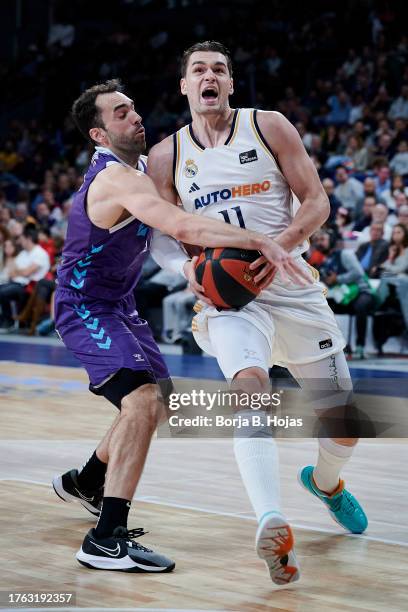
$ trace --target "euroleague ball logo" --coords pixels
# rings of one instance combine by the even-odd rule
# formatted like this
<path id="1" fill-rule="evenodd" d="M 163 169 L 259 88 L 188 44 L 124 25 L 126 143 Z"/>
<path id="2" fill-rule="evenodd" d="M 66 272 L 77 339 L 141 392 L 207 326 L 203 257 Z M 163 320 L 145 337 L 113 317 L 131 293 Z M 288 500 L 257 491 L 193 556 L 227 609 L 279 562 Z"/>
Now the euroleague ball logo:
<path id="1" fill-rule="evenodd" d="M 183 168 L 183 173 L 186 178 L 192 178 L 196 176 L 198 172 L 198 168 L 194 161 L 195 160 L 189 159 L 185 162 L 184 170 Z"/>
<path id="2" fill-rule="evenodd" d="M 254 278 L 255 274 L 255 271 L 251 271 L 248 266 L 243 270 L 243 279 L 246 283 L 247 282 L 255 284 Z"/>

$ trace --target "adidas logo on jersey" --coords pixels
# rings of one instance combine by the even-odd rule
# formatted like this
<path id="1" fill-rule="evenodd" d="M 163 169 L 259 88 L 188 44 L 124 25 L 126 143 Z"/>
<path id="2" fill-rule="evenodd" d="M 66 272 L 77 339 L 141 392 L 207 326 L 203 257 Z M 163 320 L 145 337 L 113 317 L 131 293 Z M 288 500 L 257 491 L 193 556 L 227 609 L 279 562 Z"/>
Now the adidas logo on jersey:
<path id="1" fill-rule="evenodd" d="M 201 188 L 195 183 L 193 183 L 190 188 L 189 191 L 189 193 L 191 193 L 199 190 Z"/>
<path id="2" fill-rule="evenodd" d="M 327 340 L 320 341 L 319 344 L 320 349 L 324 349 L 331 348 L 333 345 L 333 343 L 331 339 L 325 339 Z"/>

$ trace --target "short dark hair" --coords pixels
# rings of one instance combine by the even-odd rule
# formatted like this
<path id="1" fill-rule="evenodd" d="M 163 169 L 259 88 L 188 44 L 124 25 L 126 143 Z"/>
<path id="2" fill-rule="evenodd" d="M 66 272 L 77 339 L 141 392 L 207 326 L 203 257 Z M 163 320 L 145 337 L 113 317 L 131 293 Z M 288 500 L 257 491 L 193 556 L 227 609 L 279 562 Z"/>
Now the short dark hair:
<path id="1" fill-rule="evenodd" d="M 96 104 L 96 99 L 98 95 L 118 91 L 122 91 L 123 87 L 119 79 L 112 79 L 100 84 L 94 85 L 83 92 L 74 102 L 72 108 L 72 116 L 76 125 L 82 134 L 88 139 L 92 141 L 89 135 L 89 130 L 95 127 L 105 127 L 102 120 L 100 110 Z"/>
<path id="2" fill-rule="evenodd" d="M 23 235 L 25 238 L 29 238 L 34 244 L 38 244 L 38 231 L 35 225 L 31 223 L 28 224 L 23 227 Z"/>
<path id="3" fill-rule="evenodd" d="M 194 52 L 218 52 L 222 54 L 226 57 L 228 70 L 231 77 L 232 75 L 232 64 L 230 52 L 222 43 L 215 41 L 206 41 L 202 42 L 196 43 L 188 48 L 184 51 L 182 56 L 180 68 L 181 76 L 184 78 L 186 74 L 187 65 L 190 57 Z"/>

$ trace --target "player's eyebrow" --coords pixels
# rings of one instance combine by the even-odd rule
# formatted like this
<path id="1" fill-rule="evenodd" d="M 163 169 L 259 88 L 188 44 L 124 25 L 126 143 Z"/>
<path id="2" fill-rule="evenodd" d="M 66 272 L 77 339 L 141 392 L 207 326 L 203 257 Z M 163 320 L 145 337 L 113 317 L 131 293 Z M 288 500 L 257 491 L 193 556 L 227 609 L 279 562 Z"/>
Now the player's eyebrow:
<path id="1" fill-rule="evenodd" d="M 126 108 L 130 105 L 133 109 L 134 108 L 134 104 L 133 100 L 130 100 L 130 104 L 126 103 L 121 103 L 114 107 L 113 112 L 115 112 L 120 109 L 124 107 Z"/>
<path id="2" fill-rule="evenodd" d="M 219 61 L 215 62 L 211 65 L 218 66 L 222 66 L 226 68 L 227 67 L 225 62 Z M 197 65 L 206 65 L 206 62 L 198 60 L 193 62 L 192 61 L 192 66 Z"/>

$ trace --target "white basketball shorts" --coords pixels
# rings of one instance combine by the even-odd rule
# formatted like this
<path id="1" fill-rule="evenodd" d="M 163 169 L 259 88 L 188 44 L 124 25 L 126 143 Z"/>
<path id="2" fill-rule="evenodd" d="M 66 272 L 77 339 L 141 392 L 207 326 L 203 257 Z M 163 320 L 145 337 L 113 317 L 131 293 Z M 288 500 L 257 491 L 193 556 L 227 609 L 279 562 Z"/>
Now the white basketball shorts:
<path id="1" fill-rule="evenodd" d="M 325 287 L 316 280 L 310 285 L 306 287 L 280 281 L 279 277 L 275 277 L 274 282 L 253 301 L 239 311 L 226 310 L 220 311 L 201 302 L 196 303 L 195 309 L 197 313 L 192 322 L 192 330 L 197 344 L 207 353 L 215 356 L 225 377 L 230 380 L 240 370 L 255 366 L 268 370 L 274 364 L 286 367 L 311 363 L 318 361 L 343 350 L 345 342 L 323 292 Z M 300 257 L 296 260 L 307 269 L 311 267 Z"/>

